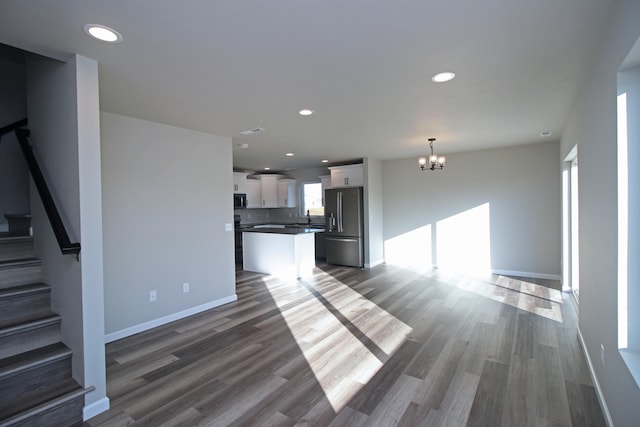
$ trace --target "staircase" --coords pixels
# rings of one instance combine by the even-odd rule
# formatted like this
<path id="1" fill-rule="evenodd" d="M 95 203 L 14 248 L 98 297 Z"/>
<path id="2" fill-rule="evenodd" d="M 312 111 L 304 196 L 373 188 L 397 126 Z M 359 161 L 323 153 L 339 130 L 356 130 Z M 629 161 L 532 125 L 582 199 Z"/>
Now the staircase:
<path id="1" fill-rule="evenodd" d="M 61 342 L 61 317 L 50 310 L 50 288 L 41 283 L 41 263 L 33 255 L 33 238 L 28 236 L 0 237 L 0 427 L 11 426 L 70 426 L 82 424 L 82 411 L 84 404 L 84 394 L 91 390 L 85 390 L 72 378 L 71 365 L 72 352 Z"/>

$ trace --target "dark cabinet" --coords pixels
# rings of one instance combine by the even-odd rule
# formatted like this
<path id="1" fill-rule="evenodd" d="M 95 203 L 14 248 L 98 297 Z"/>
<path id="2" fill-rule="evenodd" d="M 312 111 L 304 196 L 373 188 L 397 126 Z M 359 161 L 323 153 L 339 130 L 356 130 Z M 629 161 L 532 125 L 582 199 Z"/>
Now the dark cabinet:
<path id="1" fill-rule="evenodd" d="M 325 236 L 325 232 L 319 232 L 315 233 L 315 255 L 316 259 L 320 259 L 322 260 L 326 259 L 326 251 Z"/>
<path id="2" fill-rule="evenodd" d="M 242 232 L 236 230 L 234 234 L 235 234 L 235 260 L 236 264 L 242 264 L 243 260 L 243 251 L 242 236 Z"/>

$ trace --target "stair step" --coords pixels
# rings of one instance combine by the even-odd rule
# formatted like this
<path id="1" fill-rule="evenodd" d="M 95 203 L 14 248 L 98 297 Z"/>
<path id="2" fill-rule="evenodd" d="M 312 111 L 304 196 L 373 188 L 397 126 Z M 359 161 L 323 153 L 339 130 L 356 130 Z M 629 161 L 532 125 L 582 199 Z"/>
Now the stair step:
<path id="1" fill-rule="evenodd" d="M 29 236 L 16 236 L 14 237 L 6 237 L 0 238 L 0 261 L 31 258 L 34 256 L 33 249 L 33 237 Z"/>
<path id="2" fill-rule="evenodd" d="M 60 382 L 71 377 L 71 360 L 72 352 L 63 344 L 59 342 L 54 344 L 0 360 L 0 402 L 9 401 L 12 397 L 34 392 Z"/>
<path id="3" fill-rule="evenodd" d="M 0 289 L 0 323 L 5 322 L 14 317 L 29 316 L 38 314 L 48 312 L 50 307 L 50 288 L 44 284 L 38 283 L 32 284 Z"/>
<path id="4" fill-rule="evenodd" d="M 0 261 L 0 289 L 4 289 L 17 286 L 40 282 L 41 278 L 41 261 L 36 258 L 27 258 L 21 259 Z"/>
<path id="5" fill-rule="evenodd" d="M 61 317 L 49 311 L 46 315 L 28 316 L 13 319 L 0 323 L 0 359 L 9 357 L 45 346 L 53 344 L 61 340 L 60 327 Z"/>
<path id="6" fill-rule="evenodd" d="M 0 406 L 0 427 L 17 426 L 64 426 L 73 425 L 82 421 L 82 412 L 84 404 L 84 394 L 94 388 L 85 390 L 72 379 L 68 379 L 46 388 L 18 396 L 11 401 L 1 401 Z"/>

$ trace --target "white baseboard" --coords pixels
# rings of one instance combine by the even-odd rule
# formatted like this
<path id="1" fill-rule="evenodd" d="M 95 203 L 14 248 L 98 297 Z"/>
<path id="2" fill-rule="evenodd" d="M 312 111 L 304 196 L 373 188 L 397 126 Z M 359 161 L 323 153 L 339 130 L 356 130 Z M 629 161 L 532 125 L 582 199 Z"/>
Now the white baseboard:
<path id="1" fill-rule="evenodd" d="M 376 266 L 380 265 L 384 263 L 384 259 L 380 259 L 370 263 L 365 263 L 364 266 L 366 268 L 372 268 Z"/>
<path id="2" fill-rule="evenodd" d="M 83 421 L 86 421 L 103 412 L 107 411 L 110 407 L 110 401 L 108 397 L 103 397 L 97 401 L 83 407 Z"/>
<path id="3" fill-rule="evenodd" d="M 580 344 L 588 366 L 589 371 L 596 393 L 598 400 L 599 401 L 608 427 L 614 427 L 613 421 L 599 383 L 596 376 L 594 368 L 585 344 L 583 337 L 579 328 L 578 329 L 578 336 Z"/>
<path id="4" fill-rule="evenodd" d="M 109 343 L 153 328 L 159 326 L 205 311 L 237 300 L 237 293 L 226 297 L 178 312 L 156 319 L 146 322 L 114 332 L 105 335 L 105 343 Z"/>
<path id="5" fill-rule="evenodd" d="M 524 277 L 554 280 L 561 280 L 561 276 L 558 274 L 552 274 L 538 273 L 518 271 L 492 269 L 492 274 L 502 275 Z"/>

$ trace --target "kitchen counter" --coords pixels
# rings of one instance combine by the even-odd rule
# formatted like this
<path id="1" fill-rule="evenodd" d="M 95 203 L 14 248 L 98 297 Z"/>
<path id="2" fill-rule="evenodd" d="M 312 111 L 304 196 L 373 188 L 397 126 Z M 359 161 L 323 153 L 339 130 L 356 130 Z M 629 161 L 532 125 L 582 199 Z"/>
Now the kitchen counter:
<path id="1" fill-rule="evenodd" d="M 273 227 L 259 226 L 257 227 L 239 228 L 243 232 L 262 233 L 266 233 L 285 234 L 292 235 L 310 233 L 324 232 L 324 229 L 320 228 L 298 227 Z"/>
<path id="2" fill-rule="evenodd" d="M 242 229 L 243 270 L 275 275 L 287 278 L 307 277 L 312 275 L 315 264 L 315 233 L 324 231 L 323 229 L 311 228 L 301 226 L 297 227 L 271 226 L 267 225 Z"/>
<path id="3" fill-rule="evenodd" d="M 242 224 L 236 224 L 235 227 L 236 231 L 248 231 L 253 230 L 276 229 L 280 230 L 285 229 L 300 229 L 302 228 L 316 230 L 323 230 L 325 226 L 324 223 L 315 223 L 309 224 L 305 222 L 295 223 L 269 222 L 260 222 L 262 223 Z"/>

